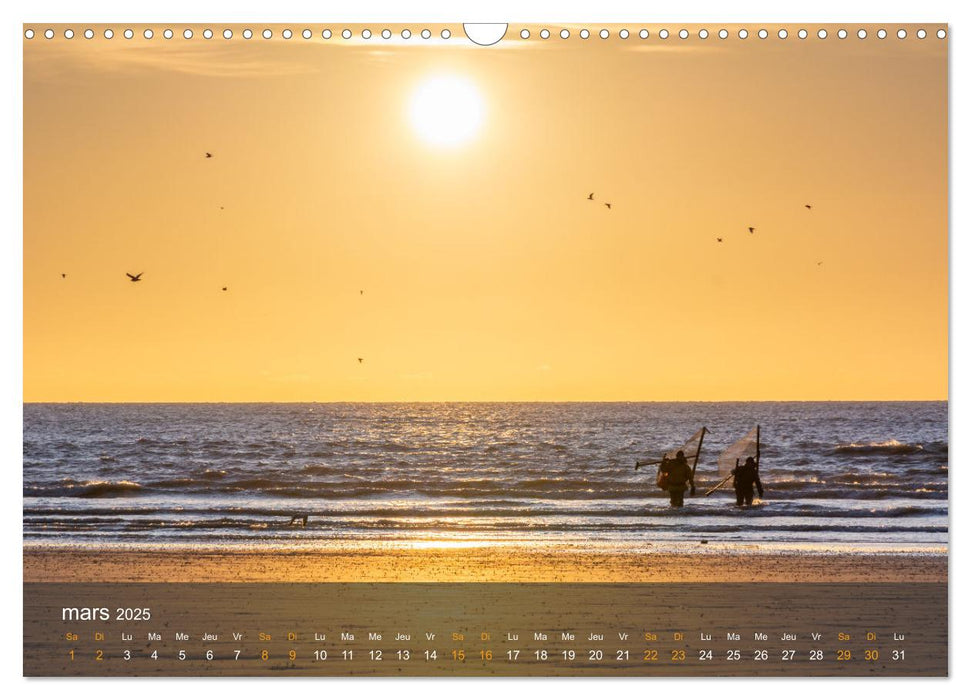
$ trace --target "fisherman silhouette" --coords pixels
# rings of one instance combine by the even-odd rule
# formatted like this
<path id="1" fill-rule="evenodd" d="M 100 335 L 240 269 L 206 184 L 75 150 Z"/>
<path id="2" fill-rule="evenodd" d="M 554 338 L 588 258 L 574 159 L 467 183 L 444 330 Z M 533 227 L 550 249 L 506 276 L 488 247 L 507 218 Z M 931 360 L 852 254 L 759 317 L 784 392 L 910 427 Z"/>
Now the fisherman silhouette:
<path id="1" fill-rule="evenodd" d="M 733 485 L 735 489 L 737 505 L 739 506 L 752 504 L 754 496 L 754 491 L 753 487 L 756 487 L 760 498 L 762 498 L 764 493 L 763 486 L 760 480 L 757 464 L 753 457 L 748 457 L 743 465 L 737 467 L 731 472 L 734 476 Z"/>
<path id="2" fill-rule="evenodd" d="M 659 469 L 658 486 L 668 491 L 670 495 L 670 503 L 672 507 L 682 507 L 684 503 L 684 493 L 690 484 L 691 495 L 695 495 L 695 487 L 691 470 L 683 451 L 679 450 L 673 460 L 663 459 Z"/>

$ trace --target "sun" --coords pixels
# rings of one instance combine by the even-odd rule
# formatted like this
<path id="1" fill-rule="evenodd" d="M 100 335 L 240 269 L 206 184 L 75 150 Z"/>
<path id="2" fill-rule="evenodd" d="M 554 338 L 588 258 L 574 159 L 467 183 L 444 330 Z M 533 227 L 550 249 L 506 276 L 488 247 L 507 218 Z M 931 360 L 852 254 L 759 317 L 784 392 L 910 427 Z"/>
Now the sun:
<path id="1" fill-rule="evenodd" d="M 409 113 L 412 126 L 423 140 L 436 146 L 453 147 L 466 143 L 478 133 L 484 119 L 484 103 L 475 85 L 466 79 L 455 76 L 441 76 L 428 79 L 418 86 L 411 98 Z"/>

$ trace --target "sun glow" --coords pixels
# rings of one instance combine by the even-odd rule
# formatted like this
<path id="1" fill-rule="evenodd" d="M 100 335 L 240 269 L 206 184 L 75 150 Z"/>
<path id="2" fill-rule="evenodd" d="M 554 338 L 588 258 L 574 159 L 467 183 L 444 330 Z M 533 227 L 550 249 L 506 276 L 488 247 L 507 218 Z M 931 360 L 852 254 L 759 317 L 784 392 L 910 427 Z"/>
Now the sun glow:
<path id="1" fill-rule="evenodd" d="M 484 118 L 484 106 L 480 94 L 474 85 L 466 79 L 452 76 L 443 76 L 430 79 L 421 84 L 413 94 L 409 109 L 412 126 L 423 140 L 434 145 L 452 147 L 460 145 L 468 141 L 478 133 Z"/>

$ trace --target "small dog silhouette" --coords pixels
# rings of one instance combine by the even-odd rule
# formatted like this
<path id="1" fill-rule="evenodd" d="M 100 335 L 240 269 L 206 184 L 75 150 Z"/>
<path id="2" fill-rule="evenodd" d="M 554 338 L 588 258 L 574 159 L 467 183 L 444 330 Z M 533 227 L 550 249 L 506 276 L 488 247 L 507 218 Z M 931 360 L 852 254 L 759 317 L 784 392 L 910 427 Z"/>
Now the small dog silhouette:
<path id="1" fill-rule="evenodd" d="M 292 515 L 289 525 L 292 526 L 298 521 L 302 521 L 302 526 L 306 528 L 307 524 L 309 515 L 307 514 L 299 514 L 297 515 Z"/>

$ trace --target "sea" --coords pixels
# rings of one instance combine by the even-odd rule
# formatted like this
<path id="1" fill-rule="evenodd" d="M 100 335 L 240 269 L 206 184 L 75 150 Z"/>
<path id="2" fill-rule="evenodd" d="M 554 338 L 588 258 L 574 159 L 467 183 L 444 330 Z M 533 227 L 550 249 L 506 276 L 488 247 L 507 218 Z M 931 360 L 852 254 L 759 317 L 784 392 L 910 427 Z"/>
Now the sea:
<path id="1" fill-rule="evenodd" d="M 285 548 L 318 549 L 366 544 L 383 547 L 544 545 L 629 550 L 744 547 L 832 552 L 850 551 L 946 552 L 948 540 L 948 406 L 946 402 L 806 402 L 680 403 L 499 403 L 25 404 L 24 411 L 23 470 L 23 536 L 25 544 L 40 546 L 235 549 Z M 704 491 L 718 483 L 717 455 L 756 425 L 760 425 L 763 498 L 749 507 L 737 507 L 730 484 L 706 497 Z M 703 425 L 709 427 L 696 468 L 697 493 L 678 510 L 655 485 L 656 467 L 634 469 L 635 461 L 653 459 L 684 442 Z"/>

